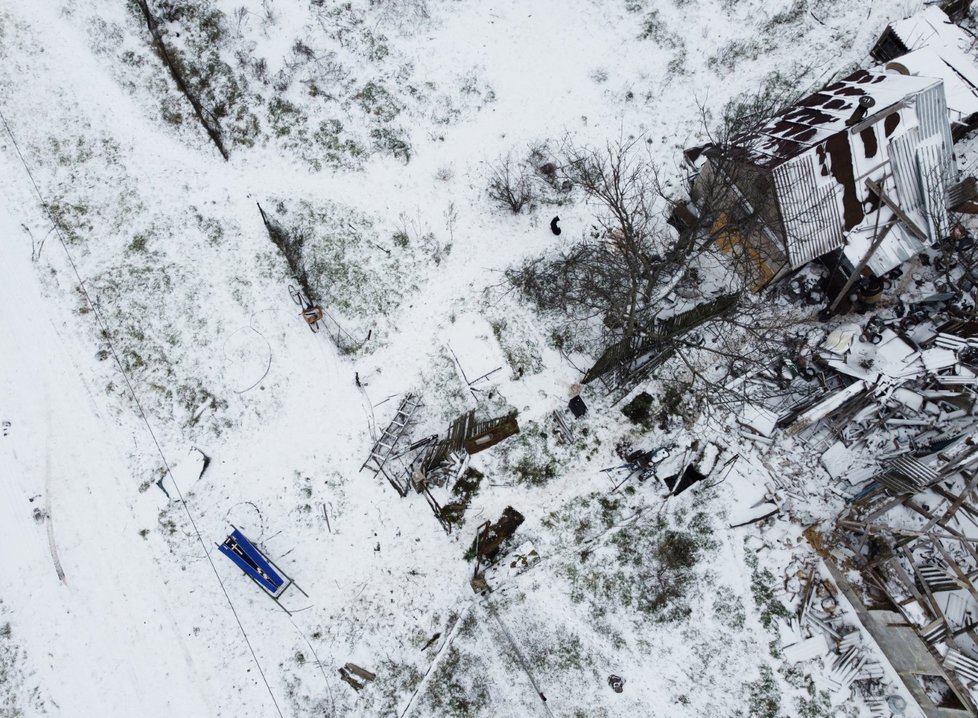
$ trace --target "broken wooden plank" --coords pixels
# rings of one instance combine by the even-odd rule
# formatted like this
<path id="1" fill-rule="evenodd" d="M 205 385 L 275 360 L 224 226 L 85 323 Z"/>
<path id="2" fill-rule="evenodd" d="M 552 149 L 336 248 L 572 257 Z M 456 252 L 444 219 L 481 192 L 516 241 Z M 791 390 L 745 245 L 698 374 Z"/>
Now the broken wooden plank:
<path id="1" fill-rule="evenodd" d="M 374 681 L 377 675 L 357 665 L 350 662 L 348 662 L 343 666 L 347 671 L 366 681 Z"/>
<path id="2" fill-rule="evenodd" d="M 791 434 L 796 434 L 808 427 L 813 425 L 840 408 L 866 390 L 868 386 L 865 380 L 857 380 L 856 382 L 824 399 L 797 418 L 793 424 L 787 428 L 786 433 Z"/>
<path id="3" fill-rule="evenodd" d="M 878 196 L 883 203 L 893 211 L 896 216 L 910 231 L 916 238 L 923 242 L 928 242 L 928 236 L 926 232 L 920 228 L 888 193 L 883 189 L 881 185 L 870 178 L 866 178 L 865 183 L 868 189 Z"/>

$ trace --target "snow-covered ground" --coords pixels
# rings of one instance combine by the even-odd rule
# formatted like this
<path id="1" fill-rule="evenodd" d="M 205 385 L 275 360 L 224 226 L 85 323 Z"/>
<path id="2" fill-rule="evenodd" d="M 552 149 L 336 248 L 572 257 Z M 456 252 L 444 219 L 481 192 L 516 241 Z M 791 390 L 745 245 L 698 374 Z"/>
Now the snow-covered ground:
<path id="1" fill-rule="evenodd" d="M 298 40 L 336 50 L 344 69 L 331 105 L 293 81 L 282 93 L 317 122 L 340 112 L 352 141 L 371 148 L 368 129 L 389 130 L 410 144 L 409 162 L 388 146 L 332 162 L 262 119 L 262 134 L 220 159 L 152 50 L 135 2 L 6 0 L 0 7 L 0 109 L 12 135 L 0 131 L 0 625 L 0 694 L 2 716 L 482 716 L 775 716 L 859 714 L 858 702 L 835 708 L 779 660 L 764 587 L 776 589 L 801 533 L 796 526 L 728 529 L 734 507 L 772 480 L 766 465 L 791 466 L 793 446 L 762 459 L 734 433 L 722 412 L 666 431 L 636 429 L 596 393 L 570 447 L 551 437 L 547 416 L 565 405 L 581 375 L 553 346 L 547 325 L 503 287 L 503 270 L 586 232 L 593 209 L 577 203 L 508 216 L 486 199 L 487 163 L 545 140 L 602 143 L 643 136 L 654 158 L 674 176 L 681 148 L 703 137 L 699 105 L 715 110 L 779 72 L 804 88 L 859 62 L 888 21 L 915 10 L 905 2 L 632 1 L 375 2 L 334 5 L 328 31 L 318 2 L 185 2 L 224 11 L 230 49 L 281 68 Z M 469 376 L 509 363 L 490 377 L 496 409 L 516 408 L 523 432 L 472 461 L 487 476 L 459 528 L 446 535 L 419 494 L 403 497 L 360 465 L 406 391 L 424 396 L 426 426 L 441 432 L 459 412 L 475 406 L 451 353 Z M 619 463 L 616 444 L 688 442 L 693 435 L 743 457 L 721 485 L 666 500 L 650 481 L 615 494 L 602 468 Z M 255 202 L 285 225 L 304 228 L 328 305 L 364 347 L 344 355 L 325 333 L 309 333 L 288 295 L 288 268 L 267 235 Z M 525 514 L 516 538 L 533 540 L 542 560 L 484 600 L 472 593 L 466 552 L 480 523 L 496 519 L 507 505 Z M 289 592 L 290 617 L 215 550 L 233 523 L 260 544 L 309 596 Z M 385 86 L 400 108 L 387 125 L 359 106 L 367 80 Z M 378 674 L 358 693 L 340 680 L 337 670 L 350 661 Z M 243 105 L 264 113 L 275 86 L 252 79 Z M 75 268 L 109 330 L 110 346 L 80 290 Z M 114 349 L 125 366 L 138 406 L 113 359 Z M 561 215 L 562 239 L 547 230 L 554 211 Z M 677 542 L 685 558 L 676 564 L 663 547 Z M 626 678 L 621 695 L 607 685 L 611 673 Z M 185 116 L 178 123 L 160 110 L 161 103 Z M 201 476 L 200 451 L 212 460 Z"/>

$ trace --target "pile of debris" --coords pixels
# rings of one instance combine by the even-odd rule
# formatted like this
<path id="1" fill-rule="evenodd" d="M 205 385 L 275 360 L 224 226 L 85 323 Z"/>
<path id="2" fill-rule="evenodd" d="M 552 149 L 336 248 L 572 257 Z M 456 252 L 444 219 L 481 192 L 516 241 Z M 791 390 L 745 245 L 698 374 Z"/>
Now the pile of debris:
<path id="1" fill-rule="evenodd" d="M 519 432 L 516 412 L 493 418 L 478 420 L 474 409 L 461 415 L 451 423 L 443 439 L 436 434 L 417 436 L 416 431 L 424 404 L 419 396 L 408 393 L 402 399 L 392 419 L 374 444 L 367 459 L 361 467 L 381 475 L 404 497 L 413 489 L 424 496 L 436 517 L 447 532 L 451 532 L 453 524 L 458 522 L 468 503 L 467 499 L 460 503 L 457 499 L 469 492 L 458 490 L 470 474 L 468 460 L 470 456 L 489 448 Z M 447 511 L 432 492 L 433 488 L 448 489 L 451 510 Z"/>
<path id="2" fill-rule="evenodd" d="M 855 691 L 870 710 L 871 715 L 889 718 L 892 714 L 901 715 L 908 702 L 879 659 L 871 638 L 864 633 L 856 614 L 826 568 L 821 566 L 798 570 L 798 576 L 792 579 L 801 590 L 801 601 L 795 614 L 786 618 L 782 626 L 783 658 L 790 664 L 807 663 L 810 670 L 820 663 L 822 677 L 829 690 L 832 705 L 838 705 L 848 700 Z"/>
<path id="3" fill-rule="evenodd" d="M 821 463 L 833 478 L 848 481 L 857 492 L 886 486 L 898 492 L 936 479 L 934 473 L 921 467 L 933 456 L 970 434 L 975 424 L 974 413 L 978 380 L 978 322 L 950 320 L 937 326 L 929 319 L 908 329 L 895 319 L 888 322 L 873 317 L 864 328 L 846 323 L 829 333 L 823 343 L 792 361 L 739 378 L 726 388 L 750 397 L 738 416 L 749 437 L 767 443 L 777 427 L 799 437 L 810 446 L 824 446 Z"/>
<path id="4" fill-rule="evenodd" d="M 843 323 L 809 348 L 806 334 L 800 338 L 797 358 L 738 378 L 736 388 L 751 398 L 738 417 L 745 433 L 764 445 L 778 427 L 820 453 L 820 462 L 847 503 L 830 536 L 820 540 L 828 569 L 870 636 L 927 718 L 978 715 L 978 452 L 978 424 L 975 417 L 978 381 L 978 323 L 935 310 L 946 298 L 939 299 L 887 320 L 876 314 L 863 327 Z M 840 690 L 867 677 L 865 657 L 844 633 L 825 623 L 833 614 L 809 587 L 798 619 L 807 632 L 785 651 L 790 660 L 825 653 L 825 635 L 835 650 L 831 673 Z M 878 715 L 890 715 L 878 692 L 863 696 L 877 701 Z M 854 568 L 862 580 L 852 578 Z"/>

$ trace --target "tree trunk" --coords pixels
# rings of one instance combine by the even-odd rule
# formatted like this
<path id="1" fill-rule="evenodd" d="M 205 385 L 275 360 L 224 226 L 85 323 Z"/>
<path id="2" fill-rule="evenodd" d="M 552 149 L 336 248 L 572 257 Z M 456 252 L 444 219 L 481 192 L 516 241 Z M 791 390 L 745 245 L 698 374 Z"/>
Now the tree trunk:
<path id="1" fill-rule="evenodd" d="M 170 72 L 179 89 L 191 104 L 198 119 L 224 159 L 228 160 L 229 156 L 224 144 L 219 126 L 207 118 L 200 101 L 187 84 L 180 69 L 173 61 L 160 34 L 157 22 L 150 9 L 146 0 L 135 0 L 143 14 L 157 50 Z"/>

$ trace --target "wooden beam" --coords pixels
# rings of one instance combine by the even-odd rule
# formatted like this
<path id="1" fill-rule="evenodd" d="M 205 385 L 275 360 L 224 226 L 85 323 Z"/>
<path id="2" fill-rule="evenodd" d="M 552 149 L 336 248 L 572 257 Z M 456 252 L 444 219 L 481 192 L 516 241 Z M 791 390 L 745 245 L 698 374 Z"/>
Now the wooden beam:
<path id="1" fill-rule="evenodd" d="M 904 496 L 899 496 L 893 498 L 885 504 L 880 507 L 878 507 L 865 517 L 865 521 L 869 522 L 886 513 L 897 506 L 904 503 L 908 498 Z"/>
<path id="2" fill-rule="evenodd" d="M 968 537 L 952 529 L 953 533 L 942 533 L 931 531 L 925 532 L 894 527 L 884 524 L 871 524 L 867 522 L 861 522 L 850 520 L 840 520 L 837 524 L 843 528 L 868 534 L 903 536 L 913 539 L 920 538 L 936 538 L 959 541 L 963 545 L 978 544 L 978 537 L 974 538 Z"/>
<path id="3" fill-rule="evenodd" d="M 978 472 L 976 472 L 970 478 L 965 489 L 937 521 L 942 527 L 947 528 L 947 523 L 956 513 L 968 499 L 968 495 L 972 493 L 978 485 Z M 921 530 L 928 530 L 932 526 L 928 525 Z M 962 476 L 966 476 L 966 472 L 962 471 Z"/>
<path id="4" fill-rule="evenodd" d="M 944 624 L 950 628 L 947 621 L 926 581 L 920 572 L 914 560 L 911 552 L 906 549 L 906 547 L 901 547 L 900 551 L 905 558 L 909 563 L 917 580 L 922 587 L 932 611 L 934 617 L 940 619 Z M 898 561 L 895 561 L 900 570 L 901 574 L 908 579 L 911 579 Z"/>
<path id="5" fill-rule="evenodd" d="M 931 540 L 931 544 L 940 552 L 945 561 L 952 570 L 965 589 L 969 592 L 976 602 L 978 602 L 978 592 L 969 578 L 954 559 L 944 548 L 938 540 Z"/>
<path id="6" fill-rule="evenodd" d="M 944 488 L 937 483 L 928 488 L 949 501 L 955 501 L 960 497 Z M 978 519 L 978 511 L 966 502 L 961 505 L 961 510 L 973 517 L 973 518 Z"/>
<path id="7" fill-rule="evenodd" d="M 893 211 L 896 216 L 911 232 L 915 237 L 923 242 L 928 241 L 928 236 L 899 206 L 885 191 L 880 184 L 867 177 L 865 183 L 868 189 L 877 195 L 884 204 Z"/>

